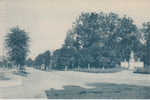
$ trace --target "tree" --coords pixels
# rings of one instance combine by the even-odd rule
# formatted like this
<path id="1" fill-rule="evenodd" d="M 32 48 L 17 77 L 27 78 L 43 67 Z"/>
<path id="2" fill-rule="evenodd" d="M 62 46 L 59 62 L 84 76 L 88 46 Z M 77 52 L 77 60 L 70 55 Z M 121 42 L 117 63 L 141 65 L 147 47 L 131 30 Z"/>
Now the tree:
<path id="1" fill-rule="evenodd" d="M 30 58 L 26 60 L 26 64 L 28 67 L 32 67 L 33 65 L 33 60 Z"/>
<path id="2" fill-rule="evenodd" d="M 64 43 L 63 47 L 72 48 L 74 47 L 75 38 L 74 34 L 72 30 L 69 30 L 67 33 Z"/>
<path id="3" fill-rule="evenodd" d="M 52 61 L 53 59 L 52 64 L 53 65 L 56 70 L 59 65 L 59 59 L 58 61 L 60 54 L 60 49 L 57 49 L 53 52 Z"/>
<path id="4" fill-rule="evenodd" d="M 144 57 L 145 55 L 144 59 L 145 57 L 144 61 L 146 65 L 150 65 L 150 22 L 147 22 L 143 24 L 142 32 L 144 33 L 144 37 L 146 42 L 145 54 Z"/>
<path id="5" fill-rule="evenodd" d="M 8 53 L 10 61 L 19 68 L 20 71 L 23 71 L 24 69 L 25 62 L 27 55 L 27 54 L 29 50 L 29 37 L 27 33 L 22 29 L 21 29 L 17 26 L 18 27 L 11 28 L 9 33 L 6 36 L 5 42 L 7 50 L 8 50 Z"/>
<path id="6" fill-rule="evenodd" d="M 45 71 L 50 65 L 50 60 L 51 58 L 50 51 L 49 50 L 45 51 L 45 52 L 38 55 L 35 59 L 34 64 L 36 67 L 36 68 L 41 69 L 41 66 L 44 65 L 44 66 Z"/>
<path id="7" fill-rule="evenodd" d="M 115 44 L 116 46 L 116 50 L 118 54 L 118 56 L 120 59 L 121 60 L 129 60 L 130 52 L 133 51 L 135 52 L 136 50 L 137 44 L 140 43 L 137 37 L 139 32 L 138 31 L 137 27 L 136 26 L 133 22 L 132 18 L 124 16 L 124 17 L 120 19 L 118 26 L 117 25 L 115 34 L 111 37 L 115 40 L 112 42 L 114 46 Z"/>
<path id="8" fill-rule="evenodd" d="M 42 54 L 40 54 L 37 56 L 36 57 L 34 61 L 34 65 L 36 67 L 34 68 L 41 69 L 41 65 L 43 64 L 43 59 Z"/>
<path id="9" fill-rule="evenodd" d="M 75 61 L 75 49 L 73 48 L 69 48 L 65 46 L 63 46 L 63 47 L 54 51 L 53 60 L 53 64 L 54 62 L 53 66 L 55 64 L 56 65 L 55 68 L 60 69 L 64 69 L 65 67 L 69 68 L 73 68 L 74 67 L 76 62 Z"/>
<path id="10" fill-rule="evenodd" d="M 48 50 L 44 52 L 43 55 L 43 63 L 45 67 L 45 71 L 48 67 L 49 69 L 50 64 L 51 54 L 49 50 Z"/>
<path id="11" fill-rule="evenodd" d="M 68 33 L 66 39 L 65 44 L 69 44 L 70 48 L 74 48 L 75 50 L 75 54 L 74 58 L 77 59 L 74 61 L 76 66 L 79 66 L 86 67 L 87 64 L 93 64 L 94 58 L 95 57 L 92 57 L 91 53 L 96 51 L 90 51 L 91 49 L 90 47 L 93 45 L 99 43 L 97 42 L 102 42 L 103 36 L 104 35 L 101 30 L 100 28 L 101 28 L 99 21 L 100 15 L 101 17 L 102 21 L 104 17 L 104 14 L 102 13 L 99 14 L 94 12 L 90 13 L 86 12 L 87 13 L 81 13 L 81 14 L 76 20 L 73 25 L 72 30 L 69 30 L 69 35 Z M 101 33 L 103 34 L 100 34 Z"/>

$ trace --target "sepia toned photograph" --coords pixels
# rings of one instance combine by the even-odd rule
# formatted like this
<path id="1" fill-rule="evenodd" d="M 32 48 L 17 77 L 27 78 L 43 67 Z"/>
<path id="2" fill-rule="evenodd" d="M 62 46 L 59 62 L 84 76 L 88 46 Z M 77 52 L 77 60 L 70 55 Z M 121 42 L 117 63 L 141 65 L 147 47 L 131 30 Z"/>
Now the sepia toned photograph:
<path id="1" fill-rule="evenodd" d="M 4 100 L 5 99 L 150 99 L 150 0 L 0 0 L 0 99 Z"/>

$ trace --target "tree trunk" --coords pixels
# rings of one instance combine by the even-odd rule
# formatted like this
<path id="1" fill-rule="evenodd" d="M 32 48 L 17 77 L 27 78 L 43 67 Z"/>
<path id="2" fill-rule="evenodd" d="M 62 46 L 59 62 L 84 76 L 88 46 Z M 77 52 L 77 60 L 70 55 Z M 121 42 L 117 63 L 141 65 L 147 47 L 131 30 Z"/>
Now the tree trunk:
<path id="1" fill-rule="evenodd" d="M 19 65 L 19 71 L 24 72 L 25 70 L 24 65 Z"/>
<path id="2" fill-rule="evenodd" d="M 69 70 L 68 69 L 67 67 L 69 66 L 65 66 L 65 71 Z"/>
<path id="3" fill-rule="evenodd" d="M 90 64 L 88 64 L 88 71 L 90 71 Z"/>
<path id="4" fill-rule="evenodd" d="M 44 69 L 47 70 L 47 66 L 45 66 Z"/>
<path id="5" fill-rule="evenodd" d="M 80 71 L 80 66 L 78 64 L 78 71 Z"/>

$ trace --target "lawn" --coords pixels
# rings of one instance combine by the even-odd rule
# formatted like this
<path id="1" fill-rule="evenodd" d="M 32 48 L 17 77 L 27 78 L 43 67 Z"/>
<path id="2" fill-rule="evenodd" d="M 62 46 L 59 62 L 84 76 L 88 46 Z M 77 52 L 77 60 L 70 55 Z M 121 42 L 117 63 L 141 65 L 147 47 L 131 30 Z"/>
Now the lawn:
<path id="1" fill-rule="evenodd" d="M 95 86 L 95 88 L 89 89 L 83 88 L 79 86 L 64 86 L 64 90 L 60 90 L 52 89 L 46 91 L 46 92 L 48 99 L 79 99 L 149 99 L 150 97 L 150 87 L 142 86 L 131 85 L 119 84 L 102 83 L 96 83 L 94 84 L 88 84 L 91 86 Z"/>
<path id="2" fill-rule="evenodd" d="M 115 67 L 117 68 L 104 68 L 106 69 L 100 68 L 90 68 L 90 70 L 87 68 L 80 68 L 79 70 L 77 69 L 71 69 L 74 71 L 86 72 L 91 73 L 114 73 L 123 71 L 124 69 L 120 67 Z"/>

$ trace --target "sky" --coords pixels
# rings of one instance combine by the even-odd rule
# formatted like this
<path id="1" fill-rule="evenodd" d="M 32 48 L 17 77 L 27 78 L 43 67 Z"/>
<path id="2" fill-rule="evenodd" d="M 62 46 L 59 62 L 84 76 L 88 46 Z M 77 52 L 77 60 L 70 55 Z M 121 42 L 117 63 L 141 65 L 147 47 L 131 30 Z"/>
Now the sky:
<path id="1" fill-rule="evenodd" d="M 126 15 L 133 18 L 133 19 L 138 26 L 139 27 L 141 26 L 143 22 L 145 22 L 150 21 L 150 0 L 0 0 L 0 55 L 3 55 L 2 51 L 5 51 L 1 48 L 4 48 L 4 39 L 5 35 L 9 32 L 9 29 L 17 25 L 22 28 L 27 32 L 28 32 L 31 39 L 30 46 L 30 51 L 29 55 L 31 58 L 35 58 L 39 53 L 43 53 L 44 51 L 49 50 L 53 51 L 58 48 L 60 48 L 64 41 L 66 34 L 67 30 L 71 29 L 72 24 L 75 20 L 77 16 L 79 16 L 81 12 L 93 11 L 100 12 L 102 11 L 106 13 L 113 12 L 117 13 L 121 16 Z"/>

